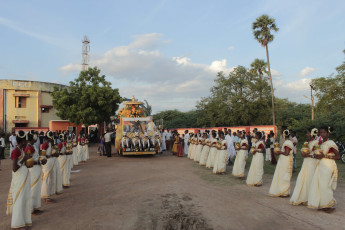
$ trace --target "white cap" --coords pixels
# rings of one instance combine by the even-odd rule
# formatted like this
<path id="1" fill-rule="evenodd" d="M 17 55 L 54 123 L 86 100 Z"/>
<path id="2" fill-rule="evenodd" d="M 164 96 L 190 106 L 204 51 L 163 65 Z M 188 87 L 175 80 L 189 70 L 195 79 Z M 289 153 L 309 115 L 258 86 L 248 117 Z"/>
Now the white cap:
<path id="1" fill-rule="evenodd" d="M 126 136 L 127 134 L 127 132 L 123 132 L 123 136 Z"/>
<path id="2" fill-rule="evenodd" d="M 135 132 L 135 135 L 136 137 L 140 135 L 139 134 L 138 132 Z"/>

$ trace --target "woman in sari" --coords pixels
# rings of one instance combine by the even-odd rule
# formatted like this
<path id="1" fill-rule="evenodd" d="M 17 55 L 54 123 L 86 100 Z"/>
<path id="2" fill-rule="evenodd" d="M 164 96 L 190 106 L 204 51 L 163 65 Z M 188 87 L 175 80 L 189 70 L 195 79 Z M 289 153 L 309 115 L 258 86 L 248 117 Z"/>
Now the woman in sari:
<path id="1" fill-rule="evenodd" d="M 217 134 L 216 132 L 212 132 L 212 136 L 210 140 L 210 149 L 206 164 L 206 167 L 209 168 L 213 168 L 214 166 L 215 158 L 217 154 L 217 140 L 216 138 Z"/>
<path id="2" fill-rule="evenodd" d="M 193 161 L 199 163 L 201 152 L 204 145 L 203 146 L 204 142 L 204 138 L 200 135 L 202 134 L 198 134 L 201 136 L 198 139 L 198 144 L 195 151 L 194 158 L 193 160 L 195 160 Z"/>
<path id="3" fill-rule="evenodd" d="M 202 150 L 199 163 L 202 166 L 206 166 L 207 161 L 209 154 L 211 143 L 211 142 L 210 138 L 207 138 L 207 133 L 205 136 L 205 143 Z"/>
<path id="4" fill-rule="evenodd" d="M 177 155 L 178 149 L 178 145 L 179 139 L 178 134 L 174 133 L 173 143 L 172 152 L 173 155 Z"/>
<path id="5" fill-rule="evenodd" d="M 45 138 L 44 139 L 44 143 L 41 145 L 42 153 L 46 153 L 45 154 L 47 161 L 45 165 L 42 165 L 42 180 L 41 197 L 44 198 L 46 203 L 52 203 L 53 201 L 50 197 L 56 193 L 56 173 L 54 169 L 55 168 L 56 160 L 53 156 L 52 153 L 52 144 L 54 141 L 54 137 L 52 132 L 48 131 Z"/>
<path id="6" fill-rule="evenodd" d="M 322 138 L 320 150 L 315 149 L 314 153 L 314 157 L 319 160 L 316 167 L 309 191 L 308 202 L 308 207 L 315 209 L 320 209 L 328 213 L 334 212 L 335 208 L 336 201 L 333 195 L 333 191 L 336 189 L 337 183 L 337 179 L 338 171 L 337 166 L 335 160 L 339 160 L 340 156 L 339 151 L 337 146 L 333 141 L 329 139 L 329 135 L 333 130 L 329 127 L 325 126 L 318 129 Z"/>
<path id="7" fill-rule="evenodd" d="M 179 157 L 183 157 L 184 155 L 184 138 L 182 138 L 178 135 L 180 134 L 177 134 L 178 138 L 177 136 L 178 143 L 177 156 Z"/>
<path id="8" fill-rule="evenodd" d="M 289 197 L 290 195 L 290 182 L 292 174 L 293 164 L 293 152 L 294 147 L 293 143 L 289 139 L 290 134 L 289 130 L 285 130 L 284 129 L 283 134 L 285 140 L 282 147 L 280 151 L 275 151 L 276 155 L 280 155 L 275 170 L 272 182 L 270 188 L 269 192 L 269 196 L 282 197 Z"/>
<path id="9" fill-rule="evenodd" d="M 245 170 L 246 160 L 248 156 L 248 149 L 249 147 L 248 142 L 246 139 L 246 134 L 244 130 L 240 132 L 240 139 L 239 146 L 237 146 L 237 152 L 236 157 L 233 168 L 232 175 L 239 178 L 240 179 L 244 179 L 245 177 L 244 172 Z"/>
<path id="10" fill-rule="evenodd" d="M 31 181 L 29 169 L 25 165 L 26 161 L 32 156 L 24 153 L 23 149 L 26 145 L 26 136 L 24 131 L 19 131 L 16 138 L 17 144 L 16 148 L 11 152 L 12 166 L 12 178 L 11 185 L 8 196 L 7 205 L 7 216 L 12 214 L 11 223 L 11 228 L 16 229 L 26 229 L 26 227 L 32 225 L 31 216 Z"/>
<path id="11" fill-rule="evenodd" d="M 314 139 L 318 134 L 318 130 L 315 128 L 311 129 L 311 128 L 307 130 L 308 149 L 307 147 L 304 152 L 302 148 L 301 154 L 304 158 L 303 162 L 302 167 L 297 178 L 296 184 L 290 200 L 290 204 L 295 205 L 307 205 L 308 200 L 308 196 L 312 179 L 314 175 L 318 159 L 314 158 L 314 149 L 315 145 L 318 145 L 318 141 Z"/>
<path id="12" fill-rule="evenodd" d="M 64 134 L 60 134 L 60 136 L 59 136 L 61 141 L 58 146 L 58 147 L 60 154 L 59 159 L 58 157 L 60 167 L 60 171 L 62 178 L 63 189 L 70 186 L 70 172 L 71 172 L 69 164 L 69 160 L 68 155 L 69 157 L 69 152 L 67 152 L 66 141 L 65 143 L 66 138 L 65 138 Z"/>
<path id="13" fill-rule="evenodd" d="M 221 130 L 219 133 L 219 141 L 217 144 L 217 153 L 214 165 L 213 172 L 215 174 L 224 174 L 226 173 L 227 157 L 227 142 L 225 139 L 224 133 Z"/>
<path id="14" fill-rule="evenodd" d="M 194 134 L 194 136 L 192 140 L 192 144 L 193 144 L 191 152 L 190 159 L 193 160 L 194 158 L 195 153 L 198 143 L 198 141 L 197 134 Z"/>
<path id="15" fill-rule="evenodd" d="M 26 153 L 30 152 L 33 153 L 32 158 L 33 158 L 35 163 L 34 164 L 32 168 L 29 168 L 31 180 L 31 192 L 32 214 L 36 215 L 42 213 L 41 209 L 40 211 L 41 205 L 41 198 L 42 176 L 42 170 L 41 165 L 46 165 L 44 164 L 48 161 L 45 159 L 40 160 L 39 151 L 35 145 L 33 144 L 36 142 L 37 138 L 37 134 L 35 134 L 34 130 L 31 130 L 27 135 L 28 144 L 27 145 L 24 151 Z"/>
<path id="16" fill-rule="evenodd" d="M 88 147 L 89 143 L 89 139 L 84 136 L 84 139 L 85 143 L 83 147 L 84 153 L 84 157 L 85 161 L 89 160 L 90 156 L 89 158 L 89 149 Z"/>
<path id="17" fill-rule="evenodd" d="M 188 141 L 189 145 L 187 158 L 188 156 L 189 160 L 191 158 L 191 154 L 194 143 L 193 145 L 193 133 L 190 133 L 190 136 Z"/>
<path id="18" fill-rule="evenodd" d="M 255 136 L 258 141 L 254 144 L 254 142 L 250 152 L 254 155 L 253 156 L 248 174 L 246 182 L 248 186 L 261 186 L 263 182 L 262 180 L 264 172 L 264 168 L 263 167 L 264 163 L 264 159 L 265 143 L 262 138 L 262 133 L 260 132 L 256 132 Z"/>

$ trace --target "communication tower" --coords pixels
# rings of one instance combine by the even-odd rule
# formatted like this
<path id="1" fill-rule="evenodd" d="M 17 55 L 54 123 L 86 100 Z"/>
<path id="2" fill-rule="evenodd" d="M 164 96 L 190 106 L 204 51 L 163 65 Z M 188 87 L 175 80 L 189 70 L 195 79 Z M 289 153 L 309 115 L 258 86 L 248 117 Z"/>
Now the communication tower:
<path id="1" fill-rule="evenodd" d="M 88 69 L 89 57 L 90 46 L 89 43 L 90 45 L 90 40 L 88 39 L 86 35 L 85 35 L 83 40 L 82 43 L 83 44 L 82 49 L 82 71 L 86 71 Z"/>

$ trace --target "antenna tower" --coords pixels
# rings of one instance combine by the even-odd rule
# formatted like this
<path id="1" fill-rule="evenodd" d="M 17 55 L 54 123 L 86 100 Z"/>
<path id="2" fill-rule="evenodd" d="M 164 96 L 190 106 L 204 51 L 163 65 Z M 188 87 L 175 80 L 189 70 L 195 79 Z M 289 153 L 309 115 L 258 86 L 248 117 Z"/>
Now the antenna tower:
<path id="1" fill-rule="evenodd" d="M 85 35 L 83 40 L 82 43 L 83 44 L 82 49 L 82 71 L 86 71 L 88 69 L 89 55 L 90 47 L 89 43 L 90 45 L 90 40 L 88 39 L 86 35 Z"/>

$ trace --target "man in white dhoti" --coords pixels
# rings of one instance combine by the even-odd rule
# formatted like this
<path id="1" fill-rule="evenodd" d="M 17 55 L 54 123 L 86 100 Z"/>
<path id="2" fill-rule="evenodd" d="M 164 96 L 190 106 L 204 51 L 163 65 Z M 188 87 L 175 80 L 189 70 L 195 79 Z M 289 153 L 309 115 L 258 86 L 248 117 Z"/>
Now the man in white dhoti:
<path id="1" fill-rule="evenodd" d="M 14 130 L 9 138 L 10 146 L 10 152 L 11 154 L 14 149 L 15 149 L 17 144 L 15 131 Z"/>
<path id="2" fill-rule="evenodd" d="M 184 154 L 185 156 L 188 155 L 189 144 L 189 140 L 190 136 L 189 135 L 188 130 L 185 130 L 184 141 Z"/>
<path id="3" fill-rule="evenodd" d="M 161 147 L 161 151 L 165 151 L 166 149 L 166 140 L 167 134 L 164 129 L 163 132 L 161 134 L 161 145 L 160 145 Z"/>

